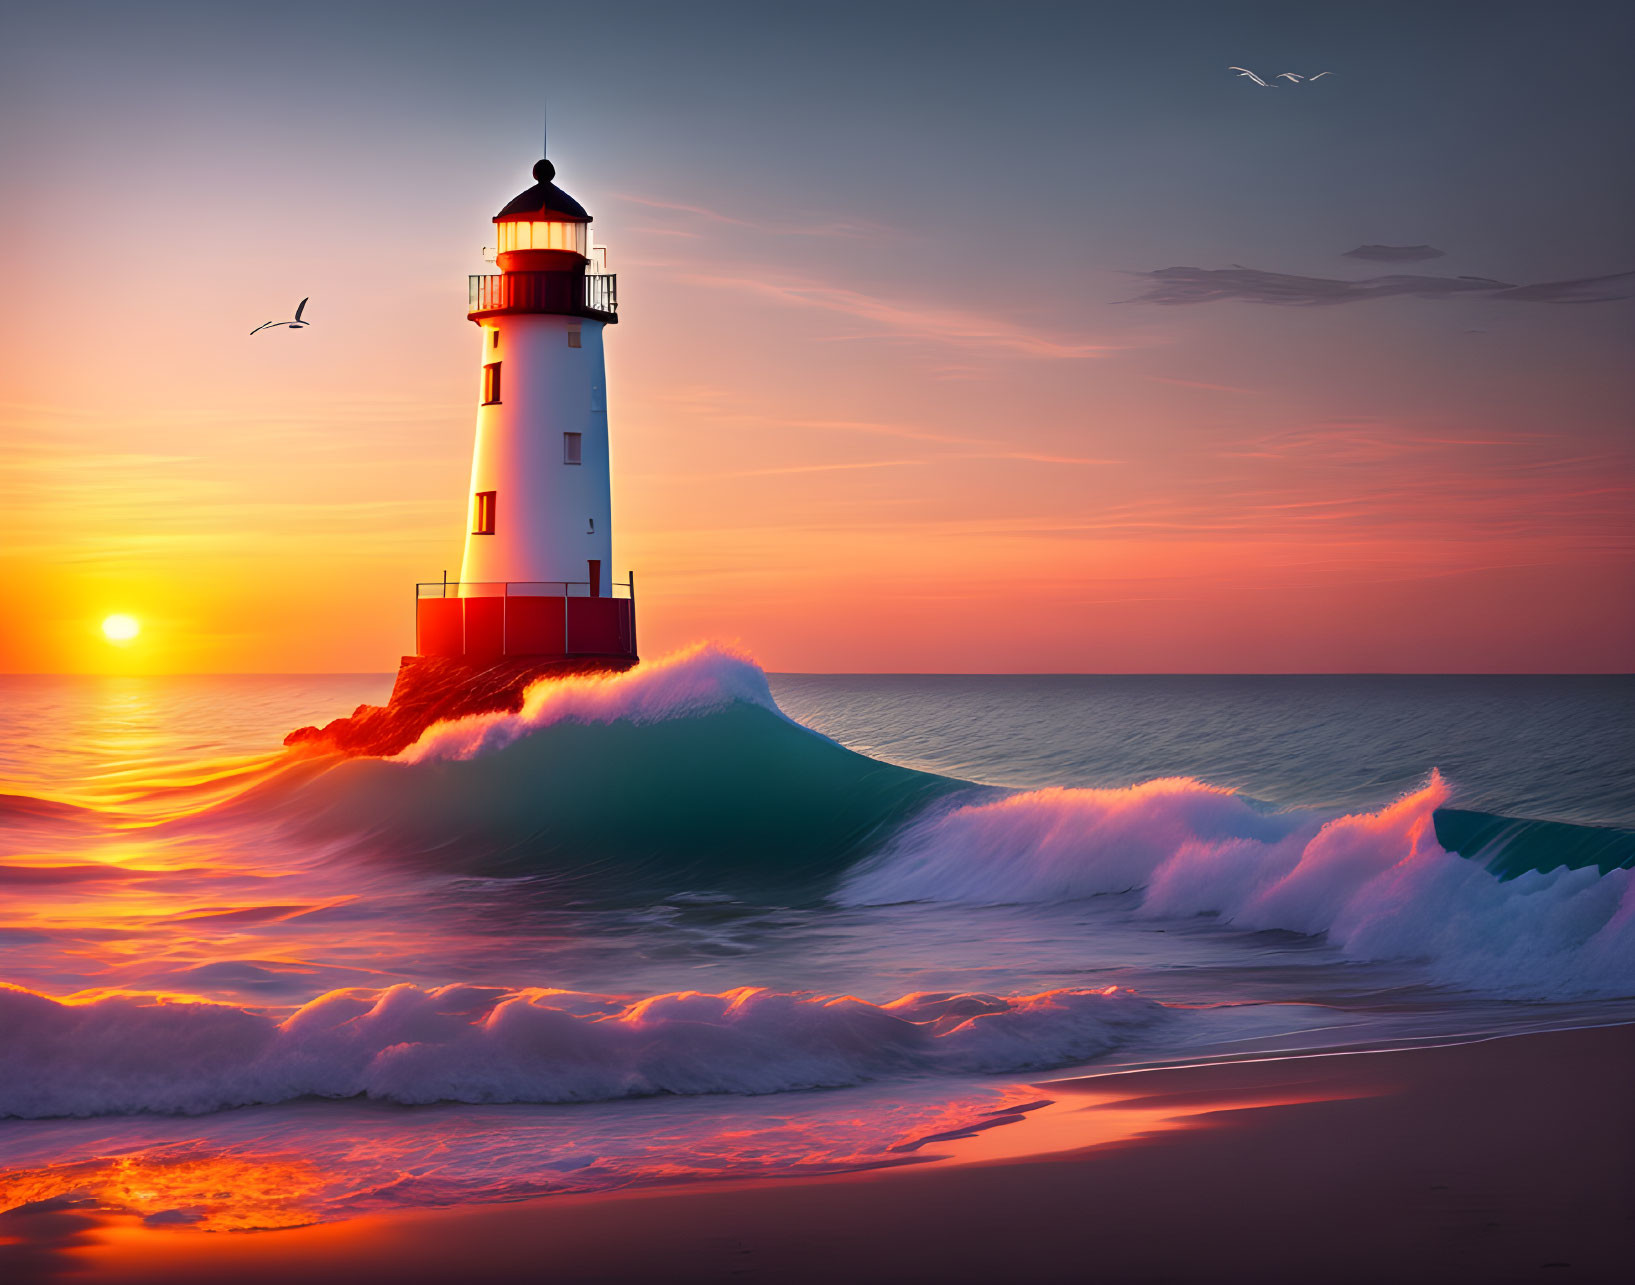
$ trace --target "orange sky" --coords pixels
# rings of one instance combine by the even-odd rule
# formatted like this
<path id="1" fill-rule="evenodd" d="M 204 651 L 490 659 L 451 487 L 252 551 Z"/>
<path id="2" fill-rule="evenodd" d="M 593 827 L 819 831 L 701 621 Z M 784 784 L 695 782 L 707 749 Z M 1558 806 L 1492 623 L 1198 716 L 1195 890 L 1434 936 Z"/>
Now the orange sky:
<path id="1" fill-rule="evenodd" d="M 1176 189 L 1106 182 L 1091 201 L 1004 166 L 979 201 L 948 168 L 830 155 L 823 173 L 753 135 L 753 122 L 693 133 L 652 106 L 607 115 L 565 108 L 553 148 L 561 185 L 591 209 L 618 276 L 622 320 L 608 337 L 618 574 L 636 569 L 644 653 L 708 637 L 740 640 L 768 669 L 818 671 L 1625 671 L 1635 650 L 1627 422 L 1635 397 L 1614 356 L 1628 331 L 1629 306 L 1397 300 L 1303 310 L 1232 303 L 1177 309 L 1135 304 L 1134 272 L 1187 261 L 1358 276 L 1332 257 L 1362 239 L 1477 236 L 1441 189 L 1421 225 L 1411 184 L 1376 222 L 1317 208 L 1259 218 Z M 530 183 L 533 127 L 486 128 L 475 106 L 409 128 L 412 94 L 375 66 L 369 101 L 329 99 L 250 114 L 229 71 L 137 58 L 137 92 L 118 107 L 71 33 L 35 32 L 46 57 L 26 91 L 36 111 L 5 181 L 7 310 L 0 324 L 0 565 L 13 605 L 0 638 L 0 671 L 388 671 L 412 644 L 412 584 L 458 568 L 479 364 L 478 331 L 464 319 L 465 286 L 499 205 Z M 1533 244 L 1527 280 L 1611 270 L 1566 243 L 1545 255 Z M 883 134 L 926 128 L 908 100 L 870 104 Z M 116 610 L 142 619 L 142 639 L 122 649 L 103 641 L 98 622 Z M 780 98 L 773 69 L 742 98 L 795 114 L 804 84 Z M 308 294 L 310 329 L 247 334 Z M 1210 127 L 1203 113 L 1129 128 L 1194 133 Z M 1448 275 L 1494 269 L 1449 256 Z"/>

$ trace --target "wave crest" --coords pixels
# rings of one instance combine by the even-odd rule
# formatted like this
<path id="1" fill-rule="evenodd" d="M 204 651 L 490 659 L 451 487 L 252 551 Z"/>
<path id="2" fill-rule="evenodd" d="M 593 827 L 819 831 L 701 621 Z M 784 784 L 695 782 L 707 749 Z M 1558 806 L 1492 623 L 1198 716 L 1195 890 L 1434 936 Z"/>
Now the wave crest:
<path id="1" fill-rule="evenodd" d="M 246 795 L 241 806 L 309 838 L 333 839 L 388 856 L 480 873 L 532 873 L 572 880 L 594 896 L 639 897 L 706 878 L 712 887 L 803 885 L 832 877 L 934 798 L 965 784 L 873 760 L 789 719 L 777 708 L 763 672 L 746 656 L 711 643 L 617 674 L 548 678 L 529 687 L 520 711 L 473 716 L 433 726 L 397 758 L 325 759 Z"/>
<path id="2" fill-rule="evenodd" d="M 756 706 L 781 716 L 763 672 L 748 654 L 714 642 L 698 644 L 623 672 L 543 677 L 526 689 L 522 710 L 474 715 L 433 725 L 395 759 L 415 763 L 471 758 L 502 750 L 521 738 L 558 723 L 648 723 L 702 715 L 734 705 Z"/>
<path id="3" fill-rule="evenodd" d="M 1238 927 L 1322 934 L 1353 958 L 1423 958 L 1439 980 L 1529 998 L 1635 994 L 1635 900 L 1631 870 L 1555 869 L 1501 881 L 1483 862 L 1448 852 L 1437 840 L 1433 816 L 1451 792 L 1435 770 L 1422 788 L 1376 812 L 1325 818 L 1310 812 L 1268 813 L 1228 790 L 1185 779 L 1158 780 L 1119 790 L 1058 789 L 1030 792 L 946 810 L 911 826 L 884 852 L 860 864 L 844 881 L 838 899 L 854 905 L 923 900 L 988 904 L 1053 901 L 1139 890 L 1144 913 L 1169 916 L 1213 914 Z"/>
<path id="4" fill-rule="evenodd" d="M 380 991 L 344 989 L 316 998 L 283 1020 L 229 1005 L 125 993 L 69 1003 L 0 984 L 0 1028 L 10 1033 L 0 1052 L 0 1117 L 39 1118 L 151 1111 L 190 1114 L 311 1096 L 380 1098 L 401 1103 L 561 1103 L 668 1094 L 764 1093 L 855 1084 L 895 1074 L 938 1071 L 996 1072 L 1064 1065 L 1101 1055 L 1167 1012 L 1160 1004 L 1120 989 L 1051 991 L 1012 999 L 982 994 L 916 993 L 882 1005 L 850 997 L 744 988 L 719 994 L 678 992 L 639 999 L 556 990 L 453 985 L 427 990 L 405 984 Z"/>

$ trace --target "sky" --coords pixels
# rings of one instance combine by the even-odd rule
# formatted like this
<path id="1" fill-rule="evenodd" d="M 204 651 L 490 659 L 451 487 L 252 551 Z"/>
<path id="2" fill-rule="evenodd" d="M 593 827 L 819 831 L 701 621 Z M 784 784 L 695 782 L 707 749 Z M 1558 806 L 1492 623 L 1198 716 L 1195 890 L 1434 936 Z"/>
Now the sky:
<path id="1" fill-rule="evenodd" d="M 459 568 L 481 354 L 465 297 L 500 206 L 530 184 L 547 97 L 557 182 L 590 210 L 619 282 L 620 322 L 607 336 L 617 578 L 636 570 L 645 655 L 710 638 L 741 644 L 769 670 L 822 672 L 1626 672 L 1635 653 L 1634 378 L 1635 186 L 1635 10 L 1624 4 L 516 4 L 14 5 L 0 22 L 0 565 L 13 605 L 0 626 L 0 671 L 388 672 L 413 644 L 413 584 Z M 143 622 L 135 643 L 109 645 L 99 623 L 115 611 Z M 248 334 L 309 296 L 309 329 Z"/>

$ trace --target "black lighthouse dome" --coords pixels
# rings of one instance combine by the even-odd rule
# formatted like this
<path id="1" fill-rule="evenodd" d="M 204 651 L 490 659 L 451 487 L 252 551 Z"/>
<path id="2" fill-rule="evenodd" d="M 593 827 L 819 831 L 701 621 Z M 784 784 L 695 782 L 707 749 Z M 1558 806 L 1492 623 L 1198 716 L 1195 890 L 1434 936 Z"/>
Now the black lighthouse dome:
<path id="1" fill-rule="evenodd" d="M 555 166 L 547 159 L 542 159 L 533 166 L 534 185 L 513 198 L 500 212 L 495 220 L 528 218 L 567 222 L 589 222 L 592 218 L 575 199 L 554 184 Z"/>
<path id="2" fill-rule="evenodd" d="M 469 319 L 485 325 L 494 317 L 507 314 L 536 314 L 585 318 L 608 324 L 617 322 L 615 279 L 610 273 L 590 274 L 591 256 L 599 250 L 590 243 L 591 217 L 577 201 L 554 184 L 555 166 L 546 158 L 533 165 L 535 184 L 512 199 L 494 218 L 496 275 L 471 277 Z"/>

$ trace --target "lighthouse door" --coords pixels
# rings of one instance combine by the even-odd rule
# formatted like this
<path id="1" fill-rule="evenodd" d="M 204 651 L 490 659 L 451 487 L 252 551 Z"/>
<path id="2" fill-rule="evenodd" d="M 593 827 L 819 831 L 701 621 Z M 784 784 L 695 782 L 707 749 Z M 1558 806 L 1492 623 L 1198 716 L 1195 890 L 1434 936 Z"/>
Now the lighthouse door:
<path id="1" fill-rule="evenodd" d="M 601 560 L 591 558 L 588 562 L 588 587 L 589 597 L 601 597 Z"/>

